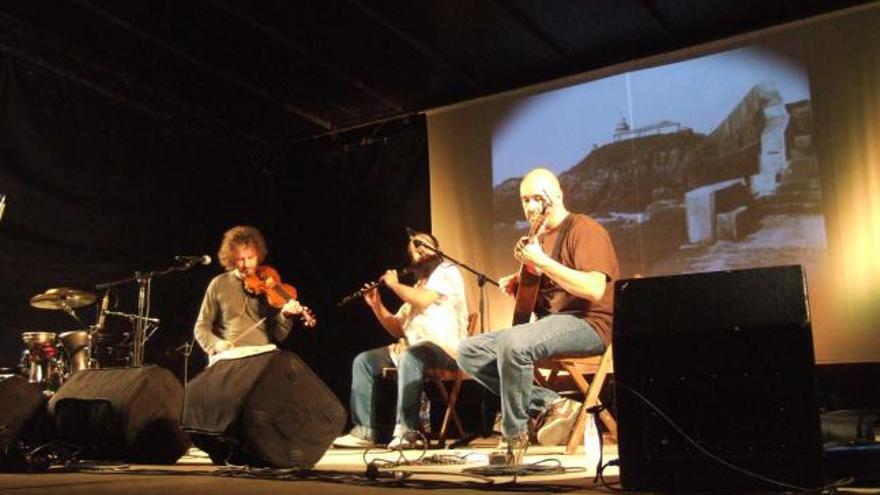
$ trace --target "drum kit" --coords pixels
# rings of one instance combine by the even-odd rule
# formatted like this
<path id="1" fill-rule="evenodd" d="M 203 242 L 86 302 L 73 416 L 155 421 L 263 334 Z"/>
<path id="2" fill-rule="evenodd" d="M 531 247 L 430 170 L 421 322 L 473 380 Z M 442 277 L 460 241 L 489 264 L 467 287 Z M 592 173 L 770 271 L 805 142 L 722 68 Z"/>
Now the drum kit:
<path id="1" fill-rule="evenodd" d="M 51 395 L 74 373 L 89 369 L 111 367 L 144 367 L 145 348 L 147 341 L 158 330 L 160 319 L 150 316 L 150 304 L 151 282 L 154 277 L 188 270 L 211 259 L 206 256 L 177 256 L 174 264 L 160 271 L 136 271 L 133 276 L 99 284 L 94 286 L 95 291 L 105 291 L 95 325 L 87 326 L 79 317 L 74 309 L 94 304 L 98 299 L 95 292 L 67 287 L 52 288 L 30 298 L 30 306 L 39 309 L 64 311 L 78 322 L 80 328 L 62 333 L 47 331 L 31 331 L 21 334 L 25 347 L 19 365 L 19 373 L 28 377 L 29 381 L 40 385 L 46 395 Z M 110 292 L 115 288 L 135 283 L 137 287 L 137 314 L 108 310 Z M 117 317 L 128 320 L 131 331 L 118 334 L 104 330 L 106 316 Z"/>
<path id="2" fill-rule="evenodd" d="M 25 347 L 19 365 L 21 373 L 27 376 L 28 380 L 39 385 L 48 393 L 53 393 L 74 372 L 101 367 L 101 356 L 106 363 L 111 361 L 108 357 L 118 353 L 108 341 L 112 340 L 103 334 L 105 308 L 103 307 L 96 324 L 84 329 L 80 329 L 59 333 L 47 331 L 31 331 L 22 333 L 22 339 Z M 63 310 L 76 319 L 79 324 L 85 326 L 74 310 L 94 303 L 97 299 L 95 294 L 84 290 L 63 287 L 49 289 L 43 293 L 33 296 L 30 300 L 30 304 L 33 308 L 48 310 Z"/>

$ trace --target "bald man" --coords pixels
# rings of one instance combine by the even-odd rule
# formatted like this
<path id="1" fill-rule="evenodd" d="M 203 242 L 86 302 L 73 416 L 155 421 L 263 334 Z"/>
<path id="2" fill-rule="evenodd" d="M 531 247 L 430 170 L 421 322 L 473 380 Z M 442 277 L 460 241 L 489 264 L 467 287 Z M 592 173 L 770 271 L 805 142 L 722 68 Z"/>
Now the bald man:
<path id="1" fill-rule="evenodd" d="M 526 218 L 533 222 L 546 210 L 543 232 L 531 242 L 521 239 L 514 248 L 515 258 L 543 275 L 533 321 L 467 339 L 460 344 L 458 362 L 460 367 L 501 398 L 502 433 L 507 443 L 509 464 L 519 464 L 530 440 L 530 422 L 533 426 L 534 439 L 541 445 L 556 445 L 565 440 L 577 416 L 581 404 L 561 397 L 553 391 L 533 385 L 534 364 L 545 357 L 566 353 L 601 354 L 610 343 L 613 302 L 613 282 L 619 275 L 617 258 L 608 231 L 587 215 L 570 213 L 563 203 L 563 193 L 556 177 L 550 170 L 540 168 L 530 171 L 523 179 L 520 186 L 521 202 Z M 501 278 L 500 288 L 509 295 L 515 295 L 520 278 L 517 273 Z"/>

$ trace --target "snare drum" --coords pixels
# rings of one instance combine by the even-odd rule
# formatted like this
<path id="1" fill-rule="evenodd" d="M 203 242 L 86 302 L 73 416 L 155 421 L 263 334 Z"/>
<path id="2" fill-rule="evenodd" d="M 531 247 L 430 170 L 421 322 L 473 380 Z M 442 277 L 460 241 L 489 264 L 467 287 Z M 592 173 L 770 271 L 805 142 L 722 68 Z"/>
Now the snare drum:
<path id="1" fill-rule="evenodd" d="M 40 384 L 46 385 L 57 380 L 60 373 L 57 357 L 58 352 L 55 346 L 56 333 L 52 332 L 26 332 L 21 335 L 26 348 L 28 366 L 28 378 L 30 382 Z"/>
<path id="2" fill-rule="evenodd" d="M 70 331 L 59 334 L 59 339 L 65 354 L 68 374 L 78 371 L 89 369 L 91 345 L 91 340 L 89 331 L 83 330 L 77 331 Z"/>

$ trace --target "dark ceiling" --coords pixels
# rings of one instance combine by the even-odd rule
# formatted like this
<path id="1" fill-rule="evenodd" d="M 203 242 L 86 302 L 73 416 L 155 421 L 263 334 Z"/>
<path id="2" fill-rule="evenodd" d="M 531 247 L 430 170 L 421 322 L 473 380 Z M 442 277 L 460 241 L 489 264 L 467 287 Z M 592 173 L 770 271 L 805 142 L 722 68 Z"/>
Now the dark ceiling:
<path id="1" fill-rule="evenodd" d="M 169 0 L 141 1 L 93 0 L 5 1 L 0 8 L 0 51 L 17 61 L 88 88 L 117 103 L 188 128 L 230 136 L 252 145 L 285 145 L 410 115 L 430 108 L 661 53 L 863 3 L 857 0 L 336 0 L 305 1 L 273 0 Z"/>

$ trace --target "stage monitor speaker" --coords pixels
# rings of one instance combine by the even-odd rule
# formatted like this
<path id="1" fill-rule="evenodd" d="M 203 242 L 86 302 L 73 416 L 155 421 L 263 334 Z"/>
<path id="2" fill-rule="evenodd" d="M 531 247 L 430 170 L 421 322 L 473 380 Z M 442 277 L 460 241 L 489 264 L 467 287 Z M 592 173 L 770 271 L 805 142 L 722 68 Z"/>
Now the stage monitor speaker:
<path id="1" fill-rule="evenodd" d="M 49 401 L 49 414 L 53 418 L 59 437 L 64 441 L 87 448 L 86 457 L 97 459 L 114 459 L 153 464 L 173 464 L 185 453 L 190 442 L 179 426 L 179 417 L 181 412 L 183 388 L 175 376 L 163 367 L 149 367 L 84 370 L 76 372 L 64 383 Z"/>
<path id="2" fill-rule="evenodd" d="M 46 401 L 39 386 L 18 375 L 0 376 L 0 424 L 0 450 L 15 446 L 17 442 L 27 440 L 27 432 L 32 421 Z"/>
<path id="3" fill-rule="evenodd" d="M 347 413 L 336 397 L 300 358 L 293 353 L 276 351 L 244 358 L 219 361 L 206 369 L 188 384 L 184 422 L 184 428 L 198 447 L 207 452 L 216 464 L 241 464 L 287 468 L 309 468 L 320 459 L 345 426 Z"/>
<path id="4" fill-rule="evenodd" d="M 811 489 L 823 484 L 822 444 L 815 394 L 815 364 L 804 273 L 801 266 L 777 267 L 625 280 L 616 283 L 613 341 L 621 481 L 625 489 L 638 491 L 701 490 L 779 487 L 724 464 L 720 460 L 770 479 Z M 696 445 L 690 442 L 662 416 L 673 420 Z"/>

